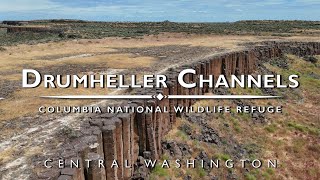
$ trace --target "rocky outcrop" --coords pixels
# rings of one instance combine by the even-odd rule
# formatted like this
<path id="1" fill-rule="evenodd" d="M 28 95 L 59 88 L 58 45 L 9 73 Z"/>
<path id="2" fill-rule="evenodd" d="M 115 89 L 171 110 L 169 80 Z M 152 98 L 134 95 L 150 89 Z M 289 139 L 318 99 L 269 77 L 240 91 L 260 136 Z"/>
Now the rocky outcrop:
<path id="1" fill-rule="evenodd" d="M 49 33 L 56 33 L 58 34 L 64 32 L 61 30 L 57 29 L 53 29 L 45 27 L 29 27 L 23 26 L 19 27 L 15 26 L 16 27 L 7 27 L 7 33 L 12 33 L 25 32 L 42 33 L 46 32 Z"/>
<path id="2" fill-rule="evenodd" d="M 26 21 L 2 21 L 2 24 L 9 25 L 16 25 L 14 26 L 18 25 L 20 26 L 23 25 L 27 24 L 30 22 Z"/>
<path id="3" fill-rule="evenodd" d="M 104 114 L 94 117 L 90 120 L 85 122 L 81 125 L 81 129 L 77 132 L 78 137 L 65 144 L 58 157 L 65 159 L 91 159 L 95 160 L 104 159 L 106 164 L 105 168 L 98 168 L 97 166 L 83 167 L 75 170 L 67 169 L 59 169 L 56 167 L 38 172 L 38 178 L 49 179 L 109 179 L 130 179 L 134 174 L 137 178 L 134 167 L 141 169 L 138 165 L 134 166 L 139 159 L 139 162 L 144 158 L 158 159 L 163 152 L 164 149 L 176 154 L 181 155 L 184 153 L 179 145 L 169 142 L 162 143 L 162 139 L 168 132 L 180 114 L 171 113 L 136 113 Z M 267 61 L 271 59 L 279 57 L 286 53 L 294 54 L 300 56 L 320 54 L 320 43 L 312 42 L 305 43 L 269 42 L 264 45 L 250 48 L 246 50 L 212 56 L 193 63 L 179 67 L 175 69 L 171 69 L 166 72 L 169 78 L 169 88 L 146 90 L 139 90 L 136 94 L 151 94 L 153 95 L 161 93 L 164 95 L 186 95 L 195 94 L 199 95 L 209 92 L 209 87 L 188 89 L 182 88 L 177 82 L 177 74 L 183 69 L 192 68 L 206 77 L 210 74 L 217 76 L 221 74 L 229 75 L 234 74 L 248 74 L 252 73 L 257 69 L 258 61 Z M 156 99 L 152 100 L 141 100 L 124 102 L 122 106 L 165 106 L 171 109 L 177 105 L 189 106 L 193 104 L 195 100 L 183 99 L 174 100 L 165 98 L 160 101 Z M 214 143 L 219 143 L 219 136 L 215 134 L 208 128 L 204 130 L 202 140 Z M 197 82 L 198 76 L 190 74 L 185 79 L 186 82 Z M 113 159 L 117 159 L 119 166 L 118 168 L 111 168 Z"/>

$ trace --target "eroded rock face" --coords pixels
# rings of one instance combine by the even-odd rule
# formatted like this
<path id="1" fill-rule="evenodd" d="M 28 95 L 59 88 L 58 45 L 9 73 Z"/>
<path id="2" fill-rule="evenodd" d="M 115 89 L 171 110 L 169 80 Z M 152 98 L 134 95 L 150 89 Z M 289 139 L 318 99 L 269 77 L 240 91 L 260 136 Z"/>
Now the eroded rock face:
<path id="1" fill-rule="evenodd" d="M 148 179 L 149 173 L 150 173 L 150 169 L 149 169 L 145 166 L 144 161 L 147 159 L 143 158 L 145 157 L 139 156 L 136 163 L 135 162 L 134 169 L 135 169 L 132 177 L 130 178 L 133 180 L 144 180 Z"/>
<path id="2" fill-rule="evenodd" d="M 205 151 L 201 151 L 197 157 L 196 158 L 197 160 L 201 160 L 203 161 L 203 165 L 205 166 L 203 166 L 206 171 L 210 171 L 211 170 L 210 166 L 210 162 L 212 158 L 208 156 L 206 152 Z"/>
<path id="3" fill-rule="evenodd" d="M 185 114 L 186 119 L 190 122 L 193 123 L 200 124 L 198 125 L 205 124 L 207 120 L 205 119 L 207 118 L 205 114 L 203 113 L 187 113 L 189 114 Z"/>
<path id="4" fill-rule="evenodd" d="M 257 123 L 263 123 L 261 124 L 267 123 L 267 118 L 266 120 L 265 114 L 257 112 L 255 112 L 251 114 L 252 120 Z"/>
<path id="5" fill-rule="evenodd" d="M 188 135 L 191 135 L 192 133 L 192 129 L 189 125 L 185 124 L 184 124 L 180 126 L 179 129 L 180 130 Z"/>
<path id="6" fill-rule="evenodd" d="M 190 155 L 192 153 L 192 149 L 186 144 L 177 143 L 174 141 L 163 141 L 162 144 L 163 153 L 165 153 L 171 156 L 172 157 L 179 158 L 177 159 Z"/>
<path id="7" fill-rule="evenodd" d="M 164 142 L 162 143 L 163 147 L 163 150 L 168 150 L 169 154 L 172 156 L 179 158 L 181 158 L 183 154 L 182 153 L 179 147 L 176 142 L 172 141 L 168 141 L 170 142 Z"/>
<path id="8" fill-rule="evenodd" d="M 189 175 L 188 175 L 184 177 L 183 180 L 192 180 L 192 177 Z"/>
<path id="9" fill-rule="evenodd" d="M 303 59 L 306 61 L 316 64 L 318 61 L 318 59 L 313 56 L 305 56 Z"/>
<path id="10" fill-rule="evenodd" d="M 215 130 L 207 126 L 204 126 L 202 130 L 201 134 L 199 138 L 200 141 L 211 143 L 218 145 L 222 144 L 221 143 L 221 139 L 218 134 Z"/>
<path id="11" fill-rule="evenodd" d="M 83 179 L 95 176 L 96 179 L 128 179 L 132 177 L 134 179 L 146 179 L 150 170 L 141 165 L 145 158 L 157 159 L 165 152 L 176 157 L 181 157 L 189 154 L 193 151 L 185 144 L 179 144 L 173 141 L 166 141 L 162 142 L 162 138 L 166 135 L 179 116 L 185 116 L 189 122 L 200 124 L 203 130 L 200 135 L 193 135 L 191 129 L 187 126 L 180 128 L 188 135 L 198 140 L 220 146 L 222 142 L 221 138 L 215 130 L 206 125 L 206 114 L 199 115 L 167 113 L 157 114 L 141 114 L 131 113 L 129 114 L 117 114 L 111 115 L 106 114 L 92 117 L 91 120 L 84 121 L 80 129 L 75 138 L 68 140 L 66 144 L 62 145 L 62 149 L 57 154 L 53 154 L 52 157 L 60 157 L 68 159 L 75 158 L 83 160 L 89 157 L 99 157 L 105 160 L 106 164 L 111 164 L 112 159 L 117 159 L 120 165 L 118 169 L 113 169 L 108 166 L 98 169 L 94 167 L 89 168 L 83 167 L 77 171 L 72 172 L 65 169 L 59 169 L 55 167 L 49 170 L 41 170 L 36 174 L 37 178 L 52 179 L 64 178 Z M 212 56 L 197 62 L 168 70 L 165 74 L 167 74 L 169 79 L 169 88 L 163 89 L 154 89 L 137 91 L 136 94 L 156 94 L 161 93 L 165 95 L 171 94 L 188 95 L 192 94 L 201 95 L 210 91 L 208 87 L 189 89 L 184 89 L 176 83 L 177 74 L 181 69 L 194 68 L 200 74 L 207 76 L 210 74 L 217 76 L 221 74 L 229 75 L 234 74 L 251 74 L 257 69 L 258 61 L 268 61 L 275 58 L 280 57 L 285 53 L 289 53 L 301 56 L 320 54 L 320 43 L 309 42 L 307 43 L 288 43 L 270 42 L 263 46 L 256 47 L 241 51 Z M 195 102 L 194 100 L 182 99 L 175 100 L 163 99 L 162 101 L 154 100 L 145 101 L 123 102 L 127 106 L 147 105 L 156 106 L 166 106 L 171 109 L 177 105 L 190 106 Z M 237 158 L 244 156 L 247 152 L 243 147 L 233 142 L 227 142 L 229 154 Z M 259 114 L 252 114 L 252 118 L 256 121 L 262 122 L 266 119 Z M 197 81 L 199 77 L 191 75 L 186 78 L 186 83 Z M 208 159 L 206 152 L 201 152 L 198 157 Z M 123 163 L 126 159 L 132 167 L 124 168 Z M 215 93 L 225 94 L 225 90 L 220 90 Z M 34 162 L 36 167 L 41 168 L 37 163 L 40 158 Z M 228 178 L 232 179 L 235 178 L 233 174 L 229 174 Z"/>

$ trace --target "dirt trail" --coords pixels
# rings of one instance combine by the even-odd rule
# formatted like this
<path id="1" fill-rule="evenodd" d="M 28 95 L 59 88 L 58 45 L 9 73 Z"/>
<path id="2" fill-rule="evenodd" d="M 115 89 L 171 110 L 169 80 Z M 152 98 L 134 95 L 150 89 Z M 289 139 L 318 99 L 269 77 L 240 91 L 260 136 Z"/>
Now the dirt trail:
<path id="1" fill-rule="evenodd" d="M 61 139 L 57 138 L 57 134 L 63 127 L 67 126 L 78 129 L 81 122 L 87 118 L 90 114 L 70 114 L 65 116 L 61 115 L 51 115 L 47 116 L 39 115 L 32 117 L 25 117 L 18 120 L 7 122 L 1 128 L 10 128 L 19 126 L 18 131 L 8 136 L 1 137 L 0 142 L 0 157 L 10 154 L 14 154 L 12 159 L 11 159 L 5 163 L 0 163 L 0 179 L 29 179 L 32 172 L 32 159 L 35 155 L 40 154 L 43 156 L 51 154 L 53 149 L 58 149 L 62 143 Z M 179 49 L 179 46 L 165 47 L 167 53 L 171 51 L 170 56 L 163 56 L 163 47 L 134 49 L 128 49 L 118 50 L 121 52 L 134 53 L 138 56 L 143 55 L 154 56 L 160 59 L 152 67 L 148 68 L 129 70 L 118 70 L 117 73 L 122 73 L 135 74 L 135 72 L 153 74 L 160 74 L 166 71 L 167 69 L 176 67 L 190 62 L 197 61 L 214 54 L 224 53 L 228 51 L 219 50 L 212 48 L 189 48 L 185 46 Z M 112 101 L 105 100 L 91 105 L 92 106 L 102 106 L 105 104 L 112 104 Z M 118 89 L 113 92 L 113 94 L 122 93 L 123 89 Z M 81 58 L 79 55 L 77 58 Z"/>

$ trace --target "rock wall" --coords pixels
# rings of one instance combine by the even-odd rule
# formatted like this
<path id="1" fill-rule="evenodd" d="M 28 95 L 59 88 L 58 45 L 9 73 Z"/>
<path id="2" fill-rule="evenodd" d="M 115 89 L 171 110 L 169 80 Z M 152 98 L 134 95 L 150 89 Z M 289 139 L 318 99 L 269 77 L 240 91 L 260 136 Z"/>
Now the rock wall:
<path id="1" fill-rule="evenodd" d="M 7 27 L 7 33 L 11 33 L 24 32 L 32 32 L 41 33 L 45 32 L 52 33 L 62 33 L 62 30 L 46 28 L 47 27 Z"/>
<path id="2" fill-rule="evenodd" d="M 23 25 L 28 24 L 28 21 L 2 21 L 2 24 L 11 25 L 19 25 L 19 26 Z"/>
<path id="3" fill-rule="evenodd" d="M 88 168 L 73 169 L 67 168 L 63 169 L 53 168 L 39 173 L 38 178 L 51 179 L 79 179 L 98 180 L 129 179 L 134 175 L 134 171 L 144 174 L 143 170 L 139 171 L 139 167 L 134 165 L 140 156 L 147 158 L 158 159 L 162 153 L 161 142 L 162 138 L 168 133 L 180 115 L 172 112 L 168 113 L 150 113 L 138 114 L 134 113 L 106 114 L 95 116 L 82 124 L 77 138 L 64 145 L 58 158 L 69 159 L 92 159 L 94 160 L 105 159 L 106 168 L 99 168 L 96 163 Z M 207 76 L 210 74 L 217 76 L 221 74 L 229 75 L 234 74 L 248 74 L 252 73 L 257 69 L 258 61 L 266 61 L 276 57 L 280 57 L 285 53 L 294 54 L 300 56 L 320 54 L 320 43 L 311 42 L 305 43 L 269 42 L 264 45 L 253 47 L 246 50 L 228 53 L 214 56 L 186 65 L 173 69 L 169 69 L 166 73 L 169 78 L 169 88 L 162 89 L 140 90 L 135 94 L 149 94 L 156 95 L 160 93 L 164 95 L 186 95 L 193 94 L 200 95 L 209 92 L 209 87 L 188 89 L 183 88 L 177 83 L 177 74 L 182 70 L 188 68 L 192 68 L 196 69 L 198 73 Z M 175 105 L 191 106 L 195 101 L 187 99 L 169 99 L 165 98 L 161 100 L 155 99 L 123 102 L 122 106 L 167 106 L 172 110 Z M 185 77 L 187 82 L 197 82 L 197 75 L 190 75 Z M 119 168 L 111 168 L 111 164 L 114 159 L 118 159 Z M 125 167 L 127 163 L 130 167 Z"/>

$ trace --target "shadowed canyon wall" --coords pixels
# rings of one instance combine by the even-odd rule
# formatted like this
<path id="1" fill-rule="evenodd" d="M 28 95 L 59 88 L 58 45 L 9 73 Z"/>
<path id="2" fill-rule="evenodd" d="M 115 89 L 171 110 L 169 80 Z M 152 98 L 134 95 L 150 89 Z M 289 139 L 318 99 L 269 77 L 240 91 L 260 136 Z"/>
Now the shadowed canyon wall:
<path id="1" fill-rule="evenodd" d="M 94 163 L 88 168 L 84 167 L 77 169 L 66 168 L 62 169 L 55 167 L 46 170 L 38 174 L 38 179 L 78 179 L 98 180 L 129 179 L 133 175 L 135 166 L 134 165 L 139 156 L 147 158 L 155 159 L 159 158 L 162 153 L 161 143 L 162 137 L 166 135 L 171 129 L 177 118 L 181 115 L 174 113 L 173 107 L 178 105 L 189 106 L 193 104 L 196 100 L 182 99 L 171 99 L 165 98 L 161 100 L 155 99 L 149 100 L 139 100 L 123 102 L 122 106 L 161 106 L 165 106 L 170 108 L 170 113 L 130 113 L 108 114 L 102 114 L 94 116 L 88 121 L 83 122 L 79 131 L 80 137 L 74 139 L 62 146 L 61 152 L 57 158 L 68 159 L 81 159 L 82 165 L 86 164 L 85 159 L 90 159 L 94 162 L 104 158 L 106 164 L 105 168 L 99 168 L 98 163 Z M 206 77 L 211 74 L 216 77 L 221 74 L 229 75 L 234 74 L 252 74 L 257 68 L 259 61 L 267 61 L 274 58 L 280 57 L 286 53 L 301 56 L 320 54 L 320 43 L 316 42 L 268 42 L 259 46 L 254 46 L 245 50 L 217 55 L 186 65 L 173 69 L 169 69 L 166 73 L 169 79 L 168 88 L 147 90 L 143 89 L 135 93 L 138 94 L 145 94 L 156 95 L 160 93 L 164 95 L 201 95 L 210 91 L 209 87 L 188 89 L 182 88 L 177 82 L 177 74 L 182 70 L 188 68 L 192 68 L 196 70 L 198 74 L 202 74 Z M 185 76 L 185 82 L 198 82 L 198 76 L 190 74 Z M 117 159 L 120 168 L 111 168 L 111 164 L 114 159 Z"/>

